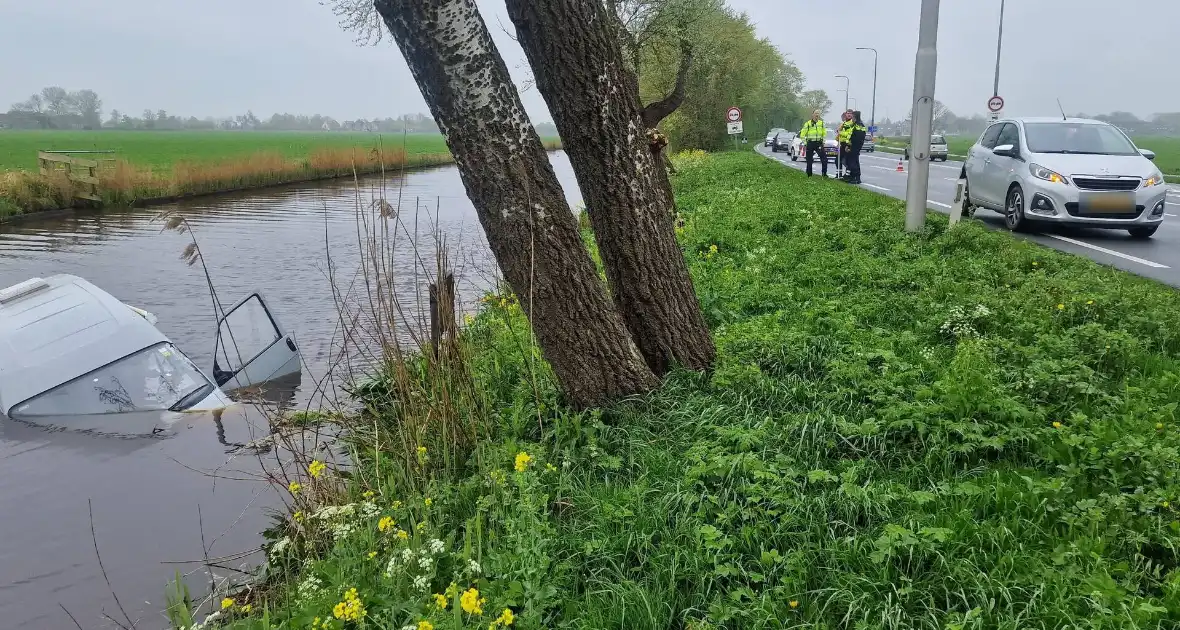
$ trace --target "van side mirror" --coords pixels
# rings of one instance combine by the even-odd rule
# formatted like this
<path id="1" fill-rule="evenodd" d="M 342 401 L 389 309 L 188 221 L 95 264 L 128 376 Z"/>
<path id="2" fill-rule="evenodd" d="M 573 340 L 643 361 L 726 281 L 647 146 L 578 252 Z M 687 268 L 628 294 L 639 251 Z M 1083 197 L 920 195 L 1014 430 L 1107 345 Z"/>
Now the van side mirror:
<path id="1" fill-rule="evenodd" d="M 1145 149 L 1139 149 L 1140 153 L 1149 160 L 1154 160 L 1156 156 L 1155 152 Z"/>
<path id="2" fill-rule="evenodd" d="M 1014 157 L 1019 157 L 1018 153 L 1014 145 L 1010 144 L 1006 144 L 1002 145 L 998 145 L 992 149 L 993 154 L 1001 156 Z"/>

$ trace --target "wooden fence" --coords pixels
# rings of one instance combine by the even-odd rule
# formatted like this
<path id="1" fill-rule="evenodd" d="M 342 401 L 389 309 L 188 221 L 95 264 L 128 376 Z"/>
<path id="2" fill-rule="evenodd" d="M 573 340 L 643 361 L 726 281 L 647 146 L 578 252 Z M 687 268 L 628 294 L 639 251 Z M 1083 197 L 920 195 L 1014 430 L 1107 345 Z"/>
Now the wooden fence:
<path id="1" fill-rule="evenodd" d="M 101 201 L 98 191 L 100 169 L 113 169 L 114 159 L 99 160 L 75 157 L 69 154 L 113 154 L 113 151 L 38 151 L 38 158 L 39 170 L 42 175 L 50 175 L 56 173 L 62 173 L 72 182 L 76 184 L 74 195 L 78 198 L 96 201 Z"/>

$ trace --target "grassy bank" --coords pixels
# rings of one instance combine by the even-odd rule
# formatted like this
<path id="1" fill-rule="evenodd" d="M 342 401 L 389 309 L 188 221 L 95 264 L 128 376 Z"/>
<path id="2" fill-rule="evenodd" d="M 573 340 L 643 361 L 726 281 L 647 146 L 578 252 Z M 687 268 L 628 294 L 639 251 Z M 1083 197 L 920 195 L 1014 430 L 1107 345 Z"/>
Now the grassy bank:
<path id="1" fill-rule="evenodd" d="M 393 365 L 357 393 L 367 410 L 353 427 L 350 473 L 312 461 L 291 487 L 292 514 L 269 533 L 269 587 L 225 599 L 214 623 L 239 628 L 626 628 L 630 630 L 791 628 L 989 629 L 1174 627 L 1180 620 L 1180 294 L 1158 284 L 968 223 L 951 231 L 936 213 L 922 236 L 904 235 L 902 203 L 835 182 L 817 182 L 752 154 L 682 156 L 675 184 L 686 222 L 679 234 L 720 353 L 712 375 L 676 374 L 652 395 L 606 410 L 579 414 L 563 408 L 531 342 L 522 313 L 510 298 L 492 297 L 463 335 L 463 367 L 444 370 L 419 361 Z"/>
<path id="2" fill-rule="evenodd" d="M 169 198 L 262 187 L 293 182 L 352 175 L 354 167 L 361 173 L 452 163 L 443 137 L 437 134 L 387 135 L 353 133 L 254 132 L 32 131 L 0 132 L 0 217 L 74 206 L 74 185 L 61 175 L 41 176 L 37 171 L 37 150 L 114 150 L 112 156 L 80 155 L 76 157 L 109 159 L 99 171 L 99 193 L 106 205 L 124 205 Z"/>

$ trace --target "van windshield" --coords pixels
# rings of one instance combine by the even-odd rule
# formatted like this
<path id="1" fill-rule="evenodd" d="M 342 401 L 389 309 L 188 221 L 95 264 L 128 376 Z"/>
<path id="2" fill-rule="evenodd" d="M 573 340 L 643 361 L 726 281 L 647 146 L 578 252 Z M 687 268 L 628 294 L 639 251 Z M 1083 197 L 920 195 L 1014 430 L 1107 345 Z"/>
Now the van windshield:
<path id="1" fill-rule="evenodd" d="M 1063 122 L 1024 123 L 1028 151 L 1036 153 L 1089 154 L 1108 155 L 1139 155 L 1137 149 L 1125 135 L 1112 126 L 1104 124 L 1080 123 Z"/>
<path id="2" fill-rule="evenodd" d="M 940 135 L 933 135 L 931 138 L 931 144 L 936 145 L 941 145 L 946 144 L 945 137 Z"/>
<path id="3" fill-rule="evenodd" d="M 161 343 L 136 352 L 96 370 L 55 387 L 13 408 L 9 415 L 14 419 L 56 416 L 89 415 L 165 410 L 180 411 L 197 404 L 215 388 L 192 362 L 170 343 Z"/>

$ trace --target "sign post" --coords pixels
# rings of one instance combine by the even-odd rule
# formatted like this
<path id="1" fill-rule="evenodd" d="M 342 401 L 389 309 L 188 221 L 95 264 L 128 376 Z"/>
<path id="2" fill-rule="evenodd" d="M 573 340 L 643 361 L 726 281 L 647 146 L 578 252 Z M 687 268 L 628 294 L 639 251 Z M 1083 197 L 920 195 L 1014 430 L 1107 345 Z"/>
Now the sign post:
<path id="1" fill-rule="evenodd" d="M 738 136 L 743 133 L 742 111 L 737 106 L 732 106 L 727 109 L 726 114 L 727 133 L 734 138 L 735 149 L 738 148 Z"/>
<path id="2" fill-rule="evenodd" d="M 990 113 L 990 119 L 994 121 L 998 119 L 1001 116 L 1004 105 L 1004 99 L 998 95 L 991 97 L 988 101 L 987 106 Z"/>

